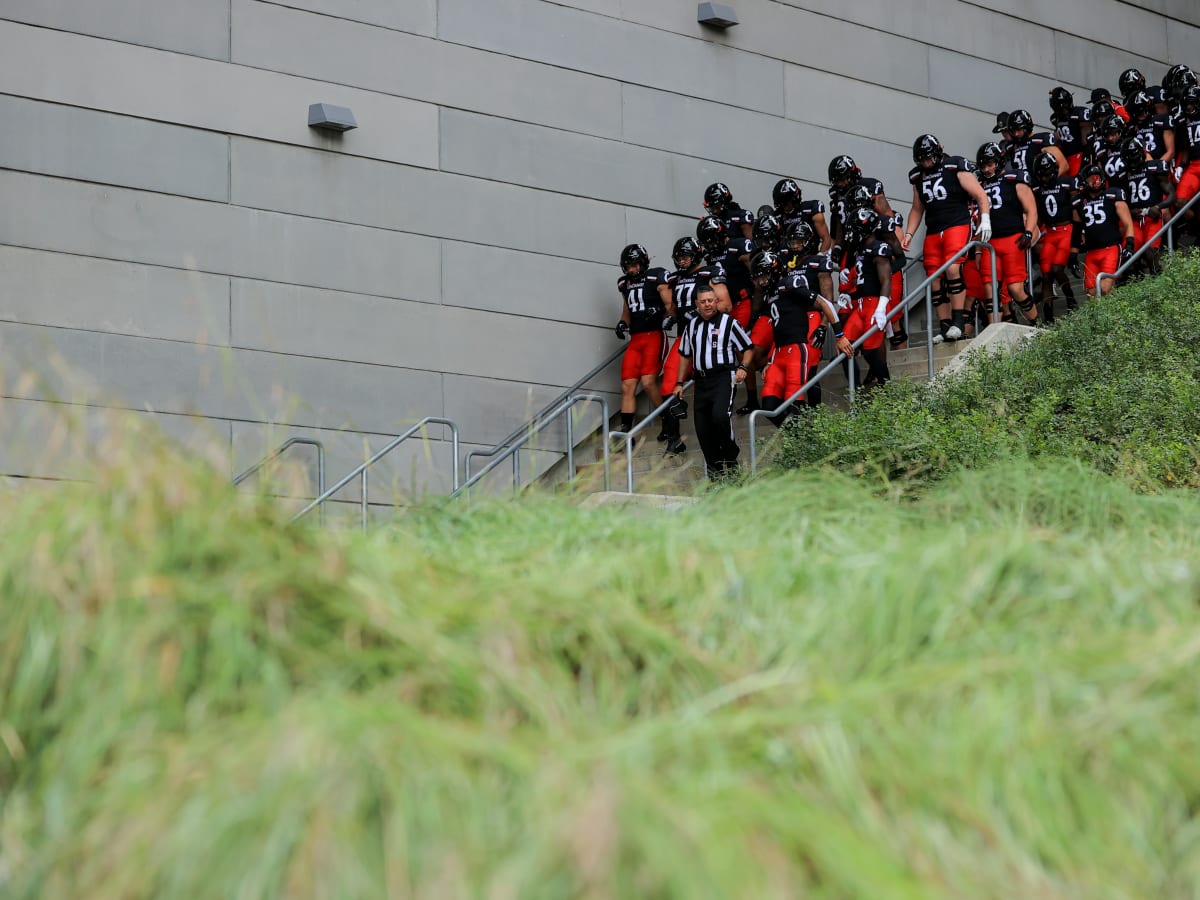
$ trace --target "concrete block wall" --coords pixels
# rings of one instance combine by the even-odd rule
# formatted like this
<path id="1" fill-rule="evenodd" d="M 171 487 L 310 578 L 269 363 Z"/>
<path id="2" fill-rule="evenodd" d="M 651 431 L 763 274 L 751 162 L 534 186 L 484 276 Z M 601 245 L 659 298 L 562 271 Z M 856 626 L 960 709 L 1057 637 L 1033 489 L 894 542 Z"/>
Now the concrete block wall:
<path id="1" fill-rule="evenodd" d="M 788 174 L 822 198 L 826 164 L 836 154 L 849 151 L 906 212 L 910 141 L 921 130 L 937 131 L 951 152 L 970 154 L 989 134 L 995 111 L 1024 105 L 1045 120 L 1047 89 L 1062 82 L 1081 95 L 1134 64 L 1155 79 L 1174 62 L 1200 63 L 1200 37 L 1191 0 L 734 0 L 742 24 L 722 34 L 699 27 L 691 0 L 49 0 L 0 0 L 0 334 L 0 366 L 10 438 L 0 442 L 0 476 L 73 477 L 74 463 L 33 452 L 55 409 L 126 409 L 238 471 L 290 435 L 319 435 L 330 444 L 332 478 L 425 414 L 455 418 L 468 450 L 496 441 L 617 346 L 609 328 L 619 313 L 614 260 L 624 243 L 642 241 L 664 265 L 675 237 L 691 232 L 705 184 L 724 179 L 750 208 L 766 201 L 775 179 Z M 449 449 L 435 430 L 374 479 L 373 499 L 446 486 Z M 316 101 L 352 107 L 361 127 L 338 138 L 307 128 L 306 107 Z M 611 371 L 597 384 L 613 391 Z"/>

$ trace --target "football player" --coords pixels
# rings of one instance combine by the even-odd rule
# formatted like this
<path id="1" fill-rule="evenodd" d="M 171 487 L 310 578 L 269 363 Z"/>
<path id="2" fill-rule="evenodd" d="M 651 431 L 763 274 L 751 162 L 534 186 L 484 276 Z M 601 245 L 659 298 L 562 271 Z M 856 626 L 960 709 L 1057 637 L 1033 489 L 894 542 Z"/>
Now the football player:
<path id="1" fill-rule="evenodd" d="M 662 366 L 663 322 L 666 309 L 657 287 L 666 280 L 666 270 L 659 268 L 650 268 L 650 258 L 645 248 L 637 244 L 629 244 L 620 253 L 620 265 L 623 273 L 618 280 L 618 288 L 623 300 L 621 317 L 614 329 L 618 339 L 630 341 L 623 355 L 621 370 L 621 384 L 622 394 L 621 411 L 622 431 L 629 432 L 633 426 L 637 406 L 636 391 L 639 381 L 650 402 L 651 411 L 663 402 L 658 387 L 658 376 Z"/>
<path id="2" fill-rule="evenodd" d="M 986 241 L 991 237 L 990 202 L 965 159 L 957 156 L 947 156 L 939 140 L 933 134 L 923 134 L 913 144 L 914 167 L 908 175 L 913 188 L 913 201 L 907 228 L 902 238 L 902 250 L 908 252 L 914 233 L 925 218 L 924 264 L 927 275 L 932 275 L 970 243 L 972 228 L 972 201 L 980 211 L 979 240 Z M 965 322 L 965 283 L 960 260 L 933 282 L 934 300 L 940 324 L 940 333 L 935 335 L 935 341 L 961 339 Z"/>
<path id="3" fill-rule="evenodd" d="M 1053 88 L 1050 92 L 1051 123 L 1055 128 L 1059 147 L 1067 160 L 1068 166 L 1067 174 L 1074 178 L 1080 170 L 1086 146 L 1086 141 L 1091 129 L 1091 111 L 1086 107 L 1075 105 L 1073 94 L 1063 86 Z"/>
<path id="4" fill-rule="evenodd" d="M 1083 247 L 1086 251 L 1084 270 L 1084 287 L 1089 295 L 1094 294 L 1100 274 L 1115 274 L 1123 254 L 1132 254 L 1135 241 L 1133 223 L 1128 205 L 1120 188 L 1108 189 L 1103 169 L 1094 163 L 1084 168 L 1079 177 L 1080 191 L 1074 202 L 1074 221 L 1079 223 Z M 1113 278 L 1104 278 L 1100 283 L 1100 294 L 1108 294 L 1112 289 L 1114 282 Z"/>
<path id="5" fill-rule="evenodd" d="M 1127 140 L 1120 150 L 1125 164 L 1121 186 L 1128 202 L 1134 227 L 1134 252 L 1138 251 L 1158 234 L 1162 227 L 1164 218 L 1175 202 L 1175 190 L 1170 178 L 1171 166 L 1163 160 L 1147 160 L 1147 149 L 1138 137 L 1132 137 Z M 1153 245 L 1144 255 L 1146 270 L 1152 274 L 1158 273 L 1159 245 Z"/>
<path id="6" fill-rule="evenodd" d="M 713 216 L 721 220 L 730 235 L 740 234 L 745 239 L 752 239 L 753 215 L 734 201 L 733 196 L 727 185 L 719 182 L 710 185 L 705 189 L 703 204 L 707 216 Z"/>
<path id="7" fill-rule="evenodd" d="M 1068 309 L 1076 309 L 1077 303 L 1066 269 L 1071 259 L 1071 251 L 1074 215 L 1073 204 L 1075 179 L 1059 176 L 1057 160 L 1048 154 L 1041 154 L 1034 160 L 1033 177 L 1033 192 L 1038 206 L 1040 227 L 1042 232 L 1040 267 L 1042 274 L 1042 314 L 1046 322 L 1054 321 L 1053 286 L 1057 284 L 1065 297 Z"/>
<path id="8" fill-rule="evenodd" d="M 1039 237 L 1037 206 L 1025 170 L 1004 172 L 1004 152 L 998 144 L 989 141 L 978 149 L 976 160 L 979 182 L 989 196 L 992 227 L 991 244 L 996 254 L 997 277 L 1030 324 L 1037 324 L 1038 306 L 1028 293 L 1026 284 L 1029 274 L 1025 254 Z M 1046 150 L 1038 158 L 1052 157 Z"/>
<path id="9" fill-rule="evenodd" d="M 1060 174 L 1067 174 L 1069 165 L 1062 149 L 1057 146 L 1057 140 L 1052 132 L 1042 132 L 1034 133 L 1034 122 L 1031 114 L 1028 110 L 1018 109 L 1009 114 L 1008 126 L 1013 138 L 1006 152 L 1013 167 L 1026 172 L 1036 155 L 1043 150 L 1049 150 L 1059 160 Z"/>
<path id="10" fill-rule="evenodd" d="M 827 252 L 833 243 L 826 218 L 824 202 L 817 200 L 804 201 L 801 187 L 796 180 L 789 178 L 779 180 L 773 189 L 772 196 L 774 213 L 778 216 L 785 235 L 790 226 L 799 220 L 806 221 L 813 229 L 819 240 L 821 252 Z"/>
<path id="11" fill-rule="evenodd" d="M 1156 114 L 1156 105 L 1147 92 L 1139 90 L 1132 93 L 1127 99 L 1127 107 L 1131 115 L 1130 128 L 1134 135 L 1140 139 L 1151 158 L 1165 161 L 1172 164 L 1175 156 L 1175 137 L 1174 124 L 1169 116 Z"/>

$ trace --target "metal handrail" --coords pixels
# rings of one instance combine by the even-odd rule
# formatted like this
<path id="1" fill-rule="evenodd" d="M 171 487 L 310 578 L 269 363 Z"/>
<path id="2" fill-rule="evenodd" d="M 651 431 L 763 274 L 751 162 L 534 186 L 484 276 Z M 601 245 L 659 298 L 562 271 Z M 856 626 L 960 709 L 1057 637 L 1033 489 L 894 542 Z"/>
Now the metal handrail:
<path id="1" fill-rule="evenodd" d="M 673 394 L 670 398 L 665 400 L 657 407 L 649 412 L 646 417 L 628 432 L 615 431 L 610 433 L 609 440 L 623 439 L 625 443 L 627 493 L 632 494 L 634 489 L 632 442 L 635 437 L 647 428 L 663 414 L 674 402 L 675 398 Z M 684 393 L 694 385 L 694 380 L 689 380 L 683 384 Z"/>
<path id="2" fill-rule="evenodd" d="M 1116 279 L 1127 273 L 1133 264 L 1143 256 L 1152 246 L 1161 242 L 1165 233 L 1167 238 L 1168 252 L 1174 253 L 1174 242 L 1173 229 L 1176 222 L 1200 199 L 1199 193 L 1188 200 L 1180 210 L 1166 222 L 1156 235 L 1146 243 L 1113 273 L 1100 273 L 1096 280 L 1096 298 L 1101 298 L 1103 279 Z"/>
<path id="3" fill-rule="evenodd" d="M 928 362 L 930 378 L 934 373 L 932 282 L 973 249 L 984 250 L 990 254 L 992 271 L 993 317 L 999 321 L 999 294 L 997 282 L 996 251 L 986 242 L 972 241 L 929 276 L 906 297 L 903 302 L 886 315 L 888 322 L 899 313 L 908 309 L 923 291 L 926 301 Z M 854 382 L 855 370 L 852 356 L 848 358 L 844 353 L 838 353 L 836 357 L 776 408 L 772 410 L 759 409 L 752 412 L 749 417 L 749 434 L 750 470 L 752 475 L 757 473 L 756 423 L 761 416 L 776 418 L 784 413 L 813 386 L 820 382 L 846 358 L 850 361 L 849 381 L 850 403 L 854 403 Z M 857 350 L 868 339 L 883 330 L 874 325 L 852 344 L 852 350 Z"/>
<path id="4" fill-rule="evenodd" d="M 566 389 L 540 411 L 488 450 L 476 450 L 469 453 L 466 458 L 464 471 L 465 479 L 469 481 L 472 476 L 472 460 L 477 457 L 491 457 L 501 452 L 535 425 L 545 416 L 549 414 L 583 386 L 619 359 L 626 348 L 621 347 Z"/>
<path id="5" fill-rule="evenodd" d="M 458 462 L 460 449 L 459 430 L 455 422 L 446 418 L 428 416 L 424 418 L 400 435 L 395 438 L 365 462 L 357 467 L 331 487 L 321 492 L 319 496 L 292 517 L 290 521 L 295 522 L 316 507 L 320 507 L 356 477 L 361 479 L 360 499 L 361 511 L 361 527 L 365 530 L 367 525 L 368 503 L 368 470 L 379 461 L 407 440 L 430 424 L 440 424 L 448 427 L 451 433 L 452 453 L 452 484 L 455 491 L 459 489 L 459 475 Z"/>
<path id="6" fill-rule="evenodd" d="M 468 478 L 450 494 L 450 500 L 464 493 L 469 499 L 471 487 L 478 483 L 508 458 L 513 458 L 513 488 L 516 493 L 520 488 L 520 451 L 538 434 L 567 412 L 567 456 L 570 478 L 574 478 L 574 424 L 569 412 L 578 404 L 584 402 L 597 403 L 601 408 L 601 424 L 603 455 L 603 482 L 605 492 L 610 488 L 610 453 L 609 446 L 610 430 L 608 397 L 594 393 L 576 393 L 567 397 L 539 421 L 527 423 L 527 432 L 517 441 L 502 449 L 496 457 L 478 472 Z"/>
<path id="7" fill-rule="evenodd" d="M 233 478 L 232 485 L 237 486 L 252 476 L 279 457 L 294 445 L 303 445 L 315 447 L 317 452 L 317 463 L 318 495 L 324 493 L 326 477 L 325 452 L 322 442 L 316 439 L 293 437 L 286 441 L 272 452 L 244 471 Z M 324 521 L 324 509 L 320 513 L 322 524 Z"/>

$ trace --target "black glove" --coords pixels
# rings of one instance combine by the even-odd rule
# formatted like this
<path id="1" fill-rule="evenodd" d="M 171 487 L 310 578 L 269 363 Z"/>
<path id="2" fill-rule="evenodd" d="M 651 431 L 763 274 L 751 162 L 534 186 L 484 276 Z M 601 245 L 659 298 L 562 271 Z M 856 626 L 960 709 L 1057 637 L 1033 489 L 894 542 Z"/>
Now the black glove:
<path id="1" fill-rule="evenodd" d="M 621 340 L 626 340 L 629 334 L 629 327 L 628 323 L 621 319 L 614 328 L 615 335 Z"/>
<path id="2" fill-rule="evenodd" d="M 1133 237 L 1126 238 L 1120 253 L 1120 259 L 1122 264 L 1130 258 L 1131 258 L 1134 253 L 1135 242 Z"/>
<path id="3" fill-rule="evenodd" d="M 1027 230 L 1022 233 L 1017 242 L 1018 249 L 1023 250 L 1028 250 L 1032 245 L 1032 233 Z"/>
<path id="4" fill-rule="evenodd" d="M 1078 252 L 1072 252 L 1069 257 L 1068 263 L 1069 269 L 1073 276 L 1078 277 L 1082 277 L 1082 269 Z"/>
<path id="5" fill-rule="evenodd" d="M 810 346 L 817 348 L 823 347 L 826 341 L 828 330 L 826 325 L 820 325 L 815 329 L 810 337 Z"/>
<path id="6" fill-rule="evenodd" d="M 663 320 L 662 327 L 663 332 L 670 332 L 673 328 L 675 324 L 675 320 L 674 316 L 666 315 Z"/>

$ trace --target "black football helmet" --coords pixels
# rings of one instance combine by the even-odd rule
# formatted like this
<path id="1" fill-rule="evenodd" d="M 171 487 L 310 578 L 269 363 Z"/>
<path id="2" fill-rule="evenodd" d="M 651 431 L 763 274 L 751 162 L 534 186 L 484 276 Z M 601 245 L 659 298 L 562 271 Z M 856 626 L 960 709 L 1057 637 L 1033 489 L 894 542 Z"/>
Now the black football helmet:
<path id="1" fill-rule="evenodd" d="M 847 209 L 853 209 L 865 207 L 873 208 L 875 203 L 875 196 L 871 189 L 866 185 L 860 183 L 852 189 L 846 199 L 846 203 Z"/>
<path id="2" fill-rule="evenodd" d="M 828 167 L 829 185 L 839 190 L 843 190 L 852 185 L 857 183 L 861 175 L 861 171 L 851 156 L 843 154 L 832 159 Z"/>
<path id="3" fill-rule="evenodd" d="M 1125 103 L 1132 121 L 1140 125 L 1146 123 L 1154 114 L 1154 102 L 1146 90 L 1136 90 L 1127 97 Z"/>
<path id="4" fill-rule="evenodd" d="M 914 163 L 924 169 L 924 161 L 932 161 L 933 167 L 938 165 L 944 160 L 945 154 L 942 144 L 936 136 L 927 133 L 920 136 L 914 141 L 912 152 Z"/>
<path id="5" fill-rule="evenodd" d="M 783 271 L 784 265 L 782 258 L 774 250 L 762 250 L 754 255 L 750 262 L 750 270 L 751 276 L 757 286 L 761 288 L 772 286 L 777 282 Z"/>
<path id="6" fill-rule="evenodd" d="M 1146 80 L 1143 74 L 1137 68 L 1128 68 L 1121 73 L 1118 81 L 1119 91 L 1122 97 L 1127 97 L 1136 91 L 1144 90 L 1146 86 Z"/>
<path id="7" fill-rule="evenodd" d="M 853 248 L 860 250 L 881 227 L 881 219 L 873 209 L 867 208 L 859 208 L 848 214 L 844 230 L 845 241 Z"/>
<path id="8" fill-rule="evenodd" d="M 1009 131 L 1009 114 L 1006 110 L 996 114 L 996 119 L 995 124 L 992 130 L 992 134 L 1003 134 Z"/>
<path id="9" fill-rule="evenodd" d="M 784 178 L 777 182 L 772 191 L 772 199 L 775 210 L 782 215 L 796 210 L 802 201 L 802 190 L 800 186 L 794 179 Z"/>
<path id="10" fill-rule="evenodd" d="M 1102 121 L 1110 116 L 1116 115 L 1114 106 L 1111 100 L 1103 99 L 1092 104 L 1091 109 L 1091 118 L 1093 122 L 1098 122 Z"/>
<path id="11" fill-rule="evenodd" d="M 729 188 L 723 183 L 718 182 L 710 185 L 704 190 L 704 207 L 712 215 L 721 216 L 733 201 L 733 197 Z"/>
<path id="12" fill-rule="evenodd" d="M 723 254 L 727 246 L 726 228 L 723 222 L 717 217 L 710 215 L 703 218 L 698 222 L 696 230 L 696 238 L 702 248 L 710 255 Z"/>
<path id="13" fill-rule="evenodd" d="M 1189 66 L 1182 64 L 1177 64 L 1168 70 L 1162 81 L 1162 85 L 1170 97 L 1180 99 L 1187 87 L 1197 84 L 1197 76 Z"/>
<path id="14" fill-rule="evenodd" d="M 1189 117 L 1196 117 L 1200 112 L 1200 85 L 1192 84 L 1184 89 L 1179 96 L 1179 102 L 1183 114 Z"/>
<path id="15" fill-rule="evenodd" d="M 810 256 L 815 254 L 819 245 L 819 241 L 815 230 L 810 223 L 802 219 L 794 222 L 788 227 L 786 236 L 789 249 L 796 253 Z"/>
<path id="16" fill-rule="evenodd" d="M 1104 142 L 1110 146 L 1114 146 L 1120 143 L 1124 138 L 1126 131 L 1125 123 L 1120 116 L 1114 113 L 1106 117 L 1097 124 L 1096 131 L 1101 137 Z"/>
<path id="17" fill-rule="evenodd" d="M 672 259 L 676 267 L 681 270 L 687 270 L 701 260 L 702 251 L 696 240 L 689 236 L 678 238 L 672 249 Z M 684 260 L 688 260 L 686 266 Z"/>
<path id="18" fill-rule="evenodd" d="M 1044 151 L 1038 153 L 1033 164 L 1033 175 L 1037 182 L 1044 187 L 1052 186 L 1059 179 L 1059 166 L 1057 158 L 1051 153 Z"/>
<path id="19" fill-rule="evenodd" d="M 753 238 L 757 246 L 761 249 L 773 249 L 777 247 L 782 229 L 780 218 L 772 213 L 757 218 L 753 224 Z"/>
<path id="20" fill-rule="evenodd" d="M 1032 131 L 1034 123 L 1031 113 L 1027 110 L 1021 108 L 1010 113 L 1008 123 L 1010 132 L 1012 133 L 1015 140 L 1020 140 L 1017 134 L 1018 131 L 1027 131 L 1026 138 Z"/>
<path id="21" fill-rule="evenodd" d="M 1068 115 L 1074 107 L 1074 100 L 1073 95 L 1067 88 L 1058 85 L 1049 92 L 1050 97 L 1049 102 L 1050 109 L 1055 113 L 1061 115 Z"/>
<path id="22" fill-rule="evenodd" d="M 1083 168 L 1078 177 L 1081 191 L 1095 197 L 1104 191 L 1107 185 L 1106 179 L 1103 169 L 1098 164 L 1092 163 Z"/>
<path id="23" fill-rule="evenodd" d="M 639 244 L 629 244 L 621 251 L 620 258 L 620 268 L 627 273 L 629 268 L 636 265 L 640 265 L 642 274 L 646 273 L 650 260 L 649 255 L 643 246 Z"/>
<path id="24" fill-rule="evenodd" d="M 1140 138 L 1133 136 L 1125 140 L 1120 149 L 1120 155 L 1126 169 L 1132 172 L 1141 171 L 1147 162 L 1145 145 Z"/>
<path id="25" fill-rule="evenodd" d="M 757 208 L 755 215 L 755 219 L 768 215 L 775 215 L 776 213 L 775 208 L 769 204 L 762 204 Z"/>
<path id="26" fill-rule="evenodd" d="M 1000 145 L 994 142 L 986 142 L 979 147 L 977 153 L 975 161 L 976 166 L 981 172 L 986 164 L 994 163 L 1002 170 L 1006 160 L 1006 156 Z"/>

